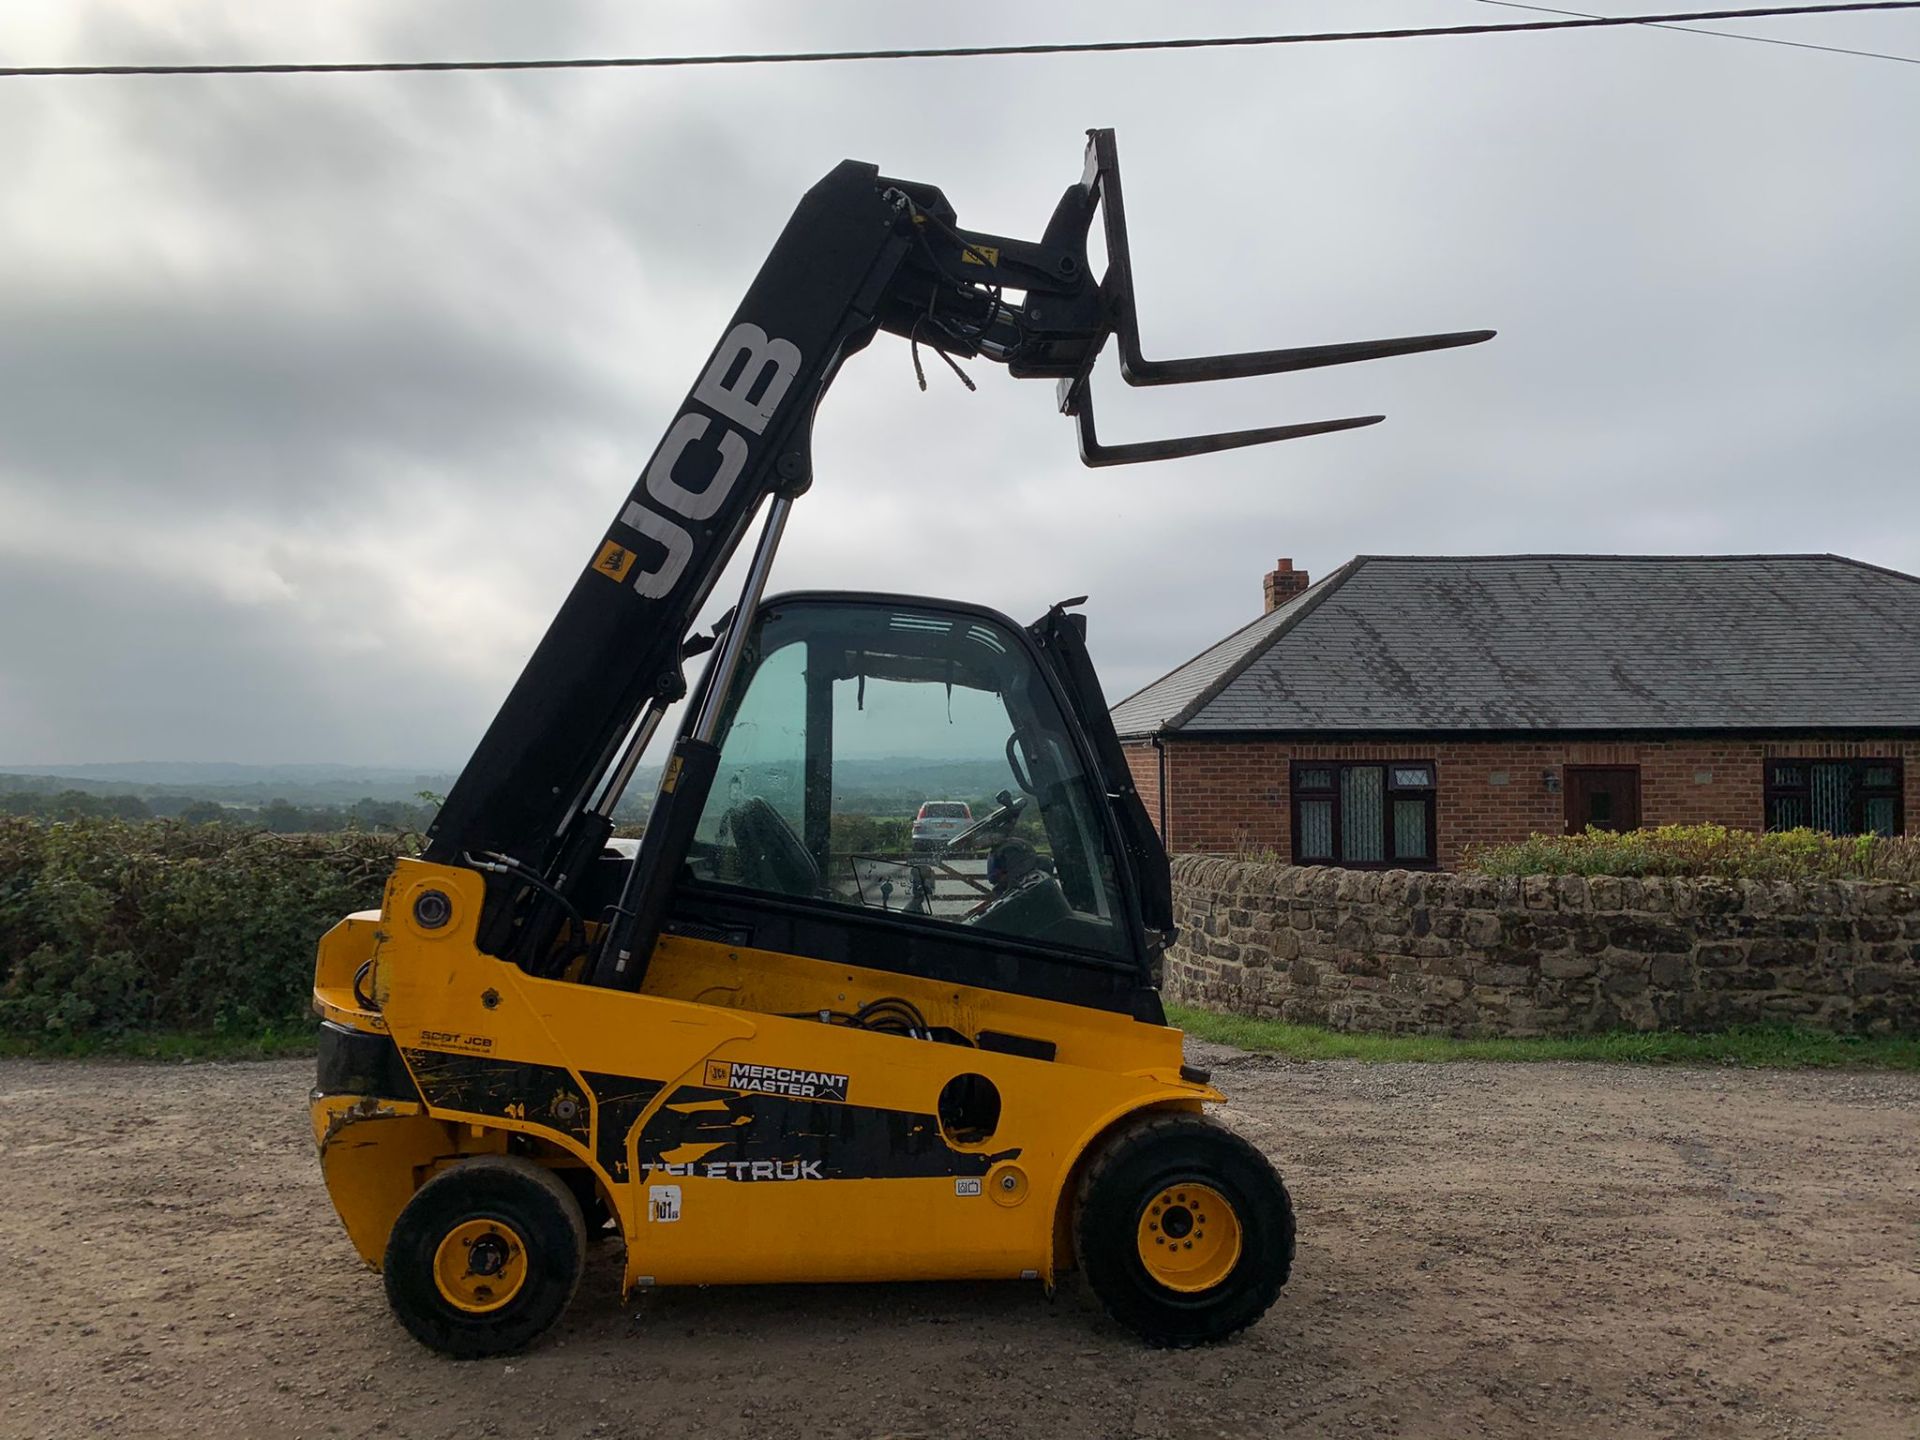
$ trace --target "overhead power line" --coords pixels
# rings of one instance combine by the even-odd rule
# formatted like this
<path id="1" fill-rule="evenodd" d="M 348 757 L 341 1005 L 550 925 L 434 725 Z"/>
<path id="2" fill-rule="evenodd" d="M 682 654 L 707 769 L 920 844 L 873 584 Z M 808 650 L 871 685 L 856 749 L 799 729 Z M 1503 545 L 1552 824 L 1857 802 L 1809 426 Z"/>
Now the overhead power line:
<path id="1" fill-rule="evenodd" d="M 479 60 L 309 63 L 35 66 L 0 67 L 0 78 L 51 77 L 463 72 L 675 68 L 892 60 L 949 59 L 1235 48 L 1588 29 L 1789 16 L 1920 9 L 1920 0 L 1852 0 L 1848 3 L 1782 6 L 1626 16 L 1587 16 L 1561 20 L 1340 32 L 954 47 L 771 53 Z"/>
<path id="2" fill-rule="evenodd" d="M 1649 28 L 1664 28 L 1684 33 L 1866 58 L 1872 58 L 1910 64 L 1920 64 L 1920 57 L 1805 42 L 1776 37 L 1658 22 L 1647 22 Z M 1523 3 L 1518 0 L 1478 0 L 1479 3 L 1505 8 L 1587 18 L 1602 18 L 1587 12 Z"/>

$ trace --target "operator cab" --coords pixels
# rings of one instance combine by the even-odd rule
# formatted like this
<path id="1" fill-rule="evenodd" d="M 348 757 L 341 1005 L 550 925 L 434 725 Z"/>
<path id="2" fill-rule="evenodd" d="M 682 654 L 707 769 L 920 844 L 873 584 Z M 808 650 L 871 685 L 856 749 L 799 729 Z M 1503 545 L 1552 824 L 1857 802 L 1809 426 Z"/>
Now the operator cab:
<path id="1" fill-rule="evenodd" d="M 1024 954 L 1033 966 L 1090 968 L 1142 974 L 1142 937 L 1125 850 L 1063 679 L 1027 631 L 988 609 L 918 598 L 804 593 L 768 600 L 756 613 L 716 731 L 718 769 L 691 844 L 668 931 L 703 932 L 719 920 L 736 942 L 843 961 L 890 951 L 888 969 L 926 971 L 990 985 Z M 913 846 L 912 824 L 924 794 L 949 794 L 969 801 L 975 822 L 930 852 Z"/>

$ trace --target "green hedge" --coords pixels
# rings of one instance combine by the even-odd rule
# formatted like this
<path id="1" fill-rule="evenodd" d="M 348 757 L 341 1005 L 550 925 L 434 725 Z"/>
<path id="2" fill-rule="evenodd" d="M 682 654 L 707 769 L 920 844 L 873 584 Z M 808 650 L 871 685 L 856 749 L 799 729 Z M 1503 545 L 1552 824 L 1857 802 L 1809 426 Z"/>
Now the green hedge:
<path id="1" fill-rule="evenodd" d="M 394 858 L 413 850 L 417 837 L 358 832 L 282 837 L 239 826 L 93 818 L 59 822 L 0 816 L 0 1036 L 53 1040 L 118 1038 L 153 1031 L 248 1032 L 307 1020 L 314 946 L 341 915 L 376 906 Z M 1836 838 L 1803 830 L 1762 835 L 1710 825 L 1533 837 L 1524 843 L 1470 850 L 1467 867 L 1489 874 L 1612 874 L 1774 879 L 1851 878 L 1920 883 L 1920 839 Z M 869 842 L 897 841 L 886 822 L 875 823 Z"/>
<path id="2" fill-rule="evenodd" d="M 1664 826 L 1618 834 L 1595 829 L 1564 836 L 1535 835 L 1518 844 L 1468 848 L 1464 868 L 1494 875 L 1546 874 L 1705 877 L 1766 880 L 1845 879 L 1920 882 L 1920 837 L 1836 837 L 1805 829 L 1760 833 L 1707 824 L 1688 826 Z"/>
<path id="3" fill-rule="evenodd" d="M 352 832 L 320 836 L 276 836 L 233 825 L 83 819 L 56 823 L 0 817 L 0 1035 L 49 1038 L 96 1037 L 107 1040 L 147 1030 L 251 1031 L 308 1017 L 315 944 L 329 927 L 350 911 L 376 907 L 395 856 L 413 849 L 413 837 Z"/>

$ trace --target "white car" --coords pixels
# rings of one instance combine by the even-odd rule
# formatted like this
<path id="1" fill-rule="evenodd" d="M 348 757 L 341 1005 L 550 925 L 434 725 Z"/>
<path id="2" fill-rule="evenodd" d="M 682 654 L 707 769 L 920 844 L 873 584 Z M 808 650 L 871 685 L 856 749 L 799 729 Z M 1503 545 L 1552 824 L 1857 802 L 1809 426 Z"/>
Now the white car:
<path id="1" fill-rule="evenodd" d="M 965 832 L 973 823 L 970 807 L 965 801 L 927 800 L 921 805 L 911 827 L 912 848 L 917 851 L 940 849 L 955 837 Z"/>

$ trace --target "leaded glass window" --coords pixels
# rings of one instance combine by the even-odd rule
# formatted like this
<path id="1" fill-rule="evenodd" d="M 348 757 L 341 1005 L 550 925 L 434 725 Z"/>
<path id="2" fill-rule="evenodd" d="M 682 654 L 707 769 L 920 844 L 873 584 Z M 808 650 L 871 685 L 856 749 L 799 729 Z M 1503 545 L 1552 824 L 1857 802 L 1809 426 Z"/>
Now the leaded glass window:
<path id="1" fill-rule="evenodd" d="M 1873 758 L 1824 760 L 1772 759 L 1765 764 L 1765 821 L 1767 830 L 1809 829 L 1835 835 L 1869 833 L 1892 835 L 1901 833 L 1904 821 L 1902 799 L 1903 764 L 1898 760 Z"/>
<path id="2" fill-rule="evenodd" d="M 1435 766 L 1430 762 L 1355 762 L 1296 762 L 1292 770 L 1293 810 L 1293 860 L 1300 864 L 1334 864 L 1361 868 L 1428 867 L 1435 862 Z"/>

